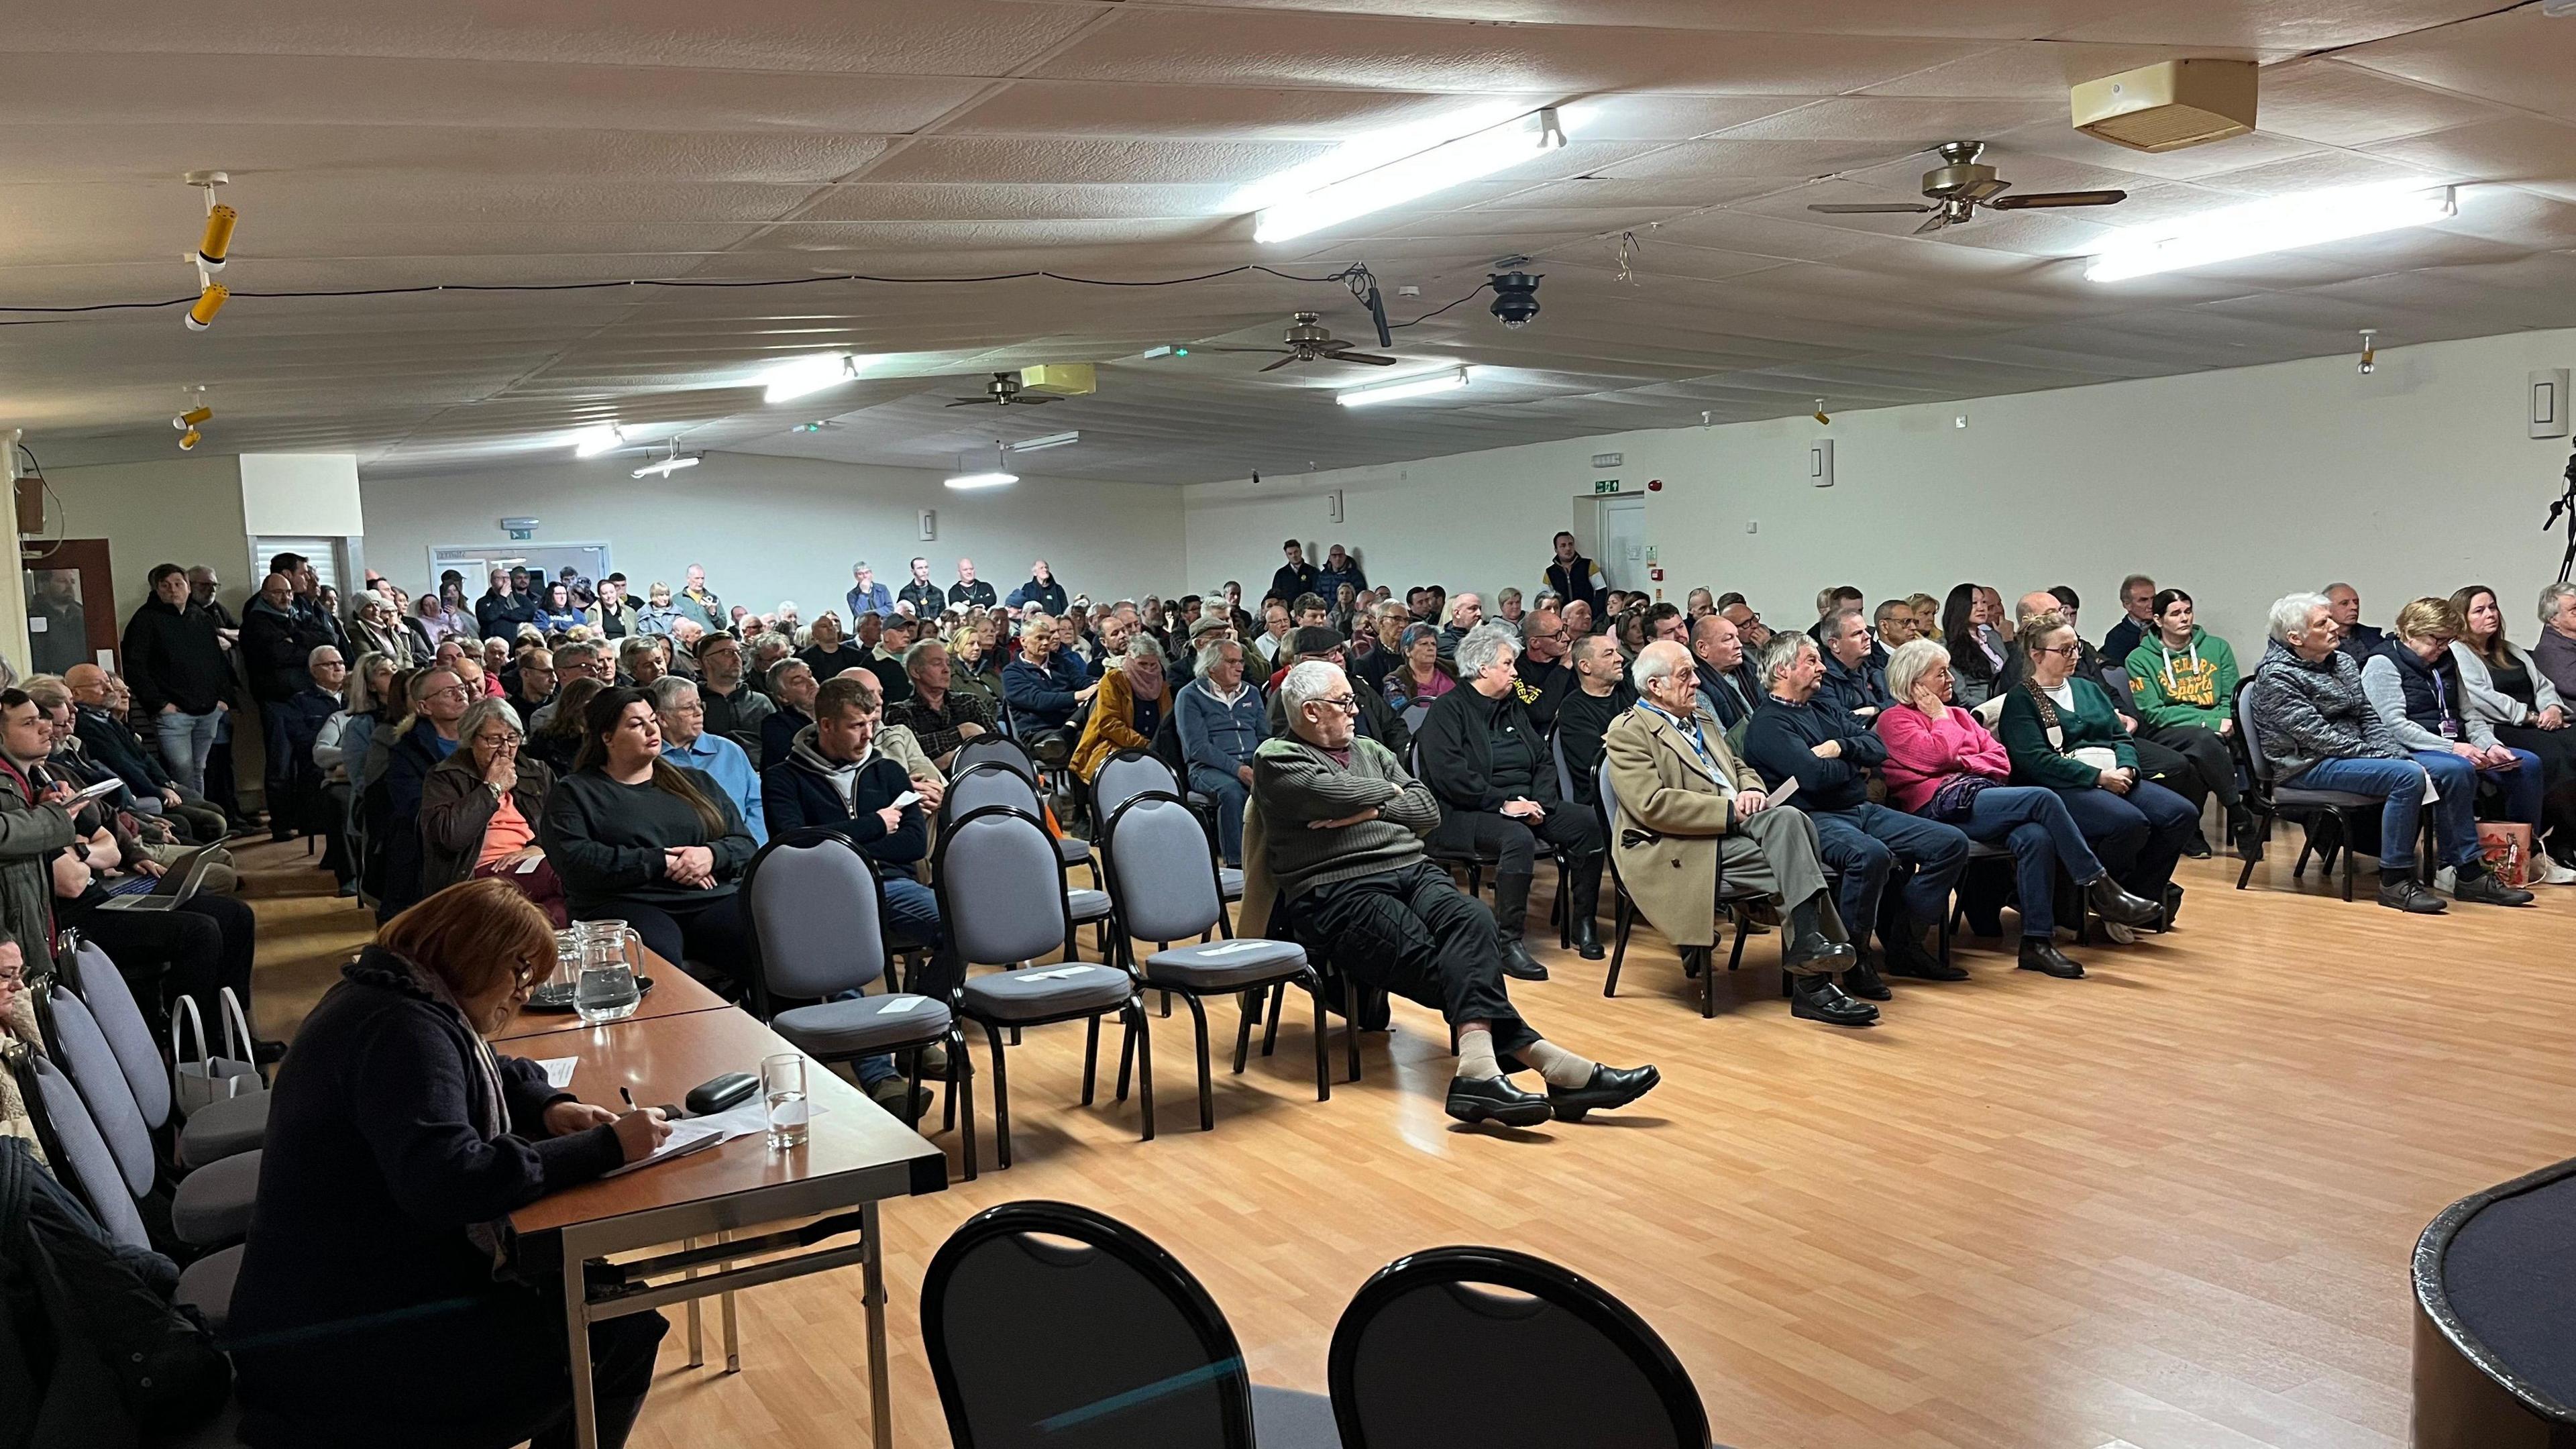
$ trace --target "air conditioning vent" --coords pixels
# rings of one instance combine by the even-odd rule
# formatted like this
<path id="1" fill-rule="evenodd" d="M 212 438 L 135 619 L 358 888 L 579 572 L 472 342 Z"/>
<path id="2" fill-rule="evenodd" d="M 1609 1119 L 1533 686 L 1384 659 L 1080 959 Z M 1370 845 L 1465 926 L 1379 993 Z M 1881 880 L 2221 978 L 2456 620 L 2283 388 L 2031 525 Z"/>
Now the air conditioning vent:
<path id="1" fill-rule="evenodd" d="M 2074 86 L 2070 94 L 2073 125 L 2082 132 L 2135 151 L 2159 154 L 2251 133 L 2257 119 L 2258 65 L 2245 61 L 2194 59 L 2163 62 Z"/>

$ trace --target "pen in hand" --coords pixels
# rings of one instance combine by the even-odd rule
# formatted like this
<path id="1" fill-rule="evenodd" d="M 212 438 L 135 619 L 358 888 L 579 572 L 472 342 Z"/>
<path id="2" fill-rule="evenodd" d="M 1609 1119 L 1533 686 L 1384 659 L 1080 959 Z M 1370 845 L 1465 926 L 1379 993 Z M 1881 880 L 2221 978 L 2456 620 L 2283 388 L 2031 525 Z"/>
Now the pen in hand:
<path id="1" fill-rule="evenodd" d="M 621 1098 L 630 1111 L 638 1110 L 636 1105 L 628 1088 L 621 1086 L 620 1091 Z"/>

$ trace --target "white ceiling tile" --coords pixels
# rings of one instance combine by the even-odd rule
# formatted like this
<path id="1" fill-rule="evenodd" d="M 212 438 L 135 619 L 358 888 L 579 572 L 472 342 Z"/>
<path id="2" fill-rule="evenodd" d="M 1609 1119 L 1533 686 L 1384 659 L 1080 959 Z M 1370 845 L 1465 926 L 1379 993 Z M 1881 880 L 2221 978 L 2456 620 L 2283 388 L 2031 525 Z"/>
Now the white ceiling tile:
<path id="1" fill-rule="evenodd" d="M 2576 198 L 2576 126 L 2532 117 L 2516 117 L 2379 143 L 2368 148 L 2371 155 L 2420 168 L 2434 176 L 2511 183 L 2554 196 Z"/>
<path id="2" fill-rule="evenodd" d="M 2434 87 L 2460 97 L 2576 119 L 2576 100 L 2567 81 L 2571 66 L 2576 66 L 2576 35 L 2565 20 L 2544 16 L 2538 5 L 2521 5 L 2481 19 L 2344 51 L 2337 58 L 2345 64 Z"/>
<path id="3" fill-rule="evenodd" d="M 2259 125 L 2264 132 L 2335 146 L 2357 146 L 2498 117 L 2501 108 L 2463 95 L 2398 79 L 2355 62 L 2369 49 L 2271 67 L 2262 73 L 2258 107 Z"/>
<path id="4" fill-rule="evenodd" d="M 2493 0 L 2156 0 L 2105 18 L 2083 20 L 2057 33 L 2067 40 L 2306 50 L 2356 45 L 2424 28 L 2447 25 L 2494 10 Z"/>

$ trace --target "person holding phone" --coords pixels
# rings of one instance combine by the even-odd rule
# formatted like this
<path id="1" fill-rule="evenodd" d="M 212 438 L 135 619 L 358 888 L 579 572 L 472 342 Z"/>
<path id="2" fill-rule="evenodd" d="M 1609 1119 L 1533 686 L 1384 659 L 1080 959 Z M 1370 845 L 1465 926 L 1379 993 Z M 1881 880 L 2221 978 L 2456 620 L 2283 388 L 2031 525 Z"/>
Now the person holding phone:
<path id="1" fill-rule="evenodd" d="M 256 1209 L 229 1315 L 245 1442 L 257 1449 L 318 1443 L 482 1449 L 570 1443 L 571 1403 L 561 1303 L 553 1288 L 520 1277 L 507 1217 L 537 1199 L 651 1155 L 672 1131 L 659 1109 L 612 1111 L 551 1087 L 537 1063 L 497 1054 L 485 1039 L 505 1026 L 555 963 L 552 928 L 536 907 L 501 881 L 475 880 L 439 893 L 388 922 L 306 1019 L 272 1101 Z M 622 1446 L 643 1404 L 665 1319 L 650 1311 L 601 1321 L 588 1330 L 600 1445 Z"/>

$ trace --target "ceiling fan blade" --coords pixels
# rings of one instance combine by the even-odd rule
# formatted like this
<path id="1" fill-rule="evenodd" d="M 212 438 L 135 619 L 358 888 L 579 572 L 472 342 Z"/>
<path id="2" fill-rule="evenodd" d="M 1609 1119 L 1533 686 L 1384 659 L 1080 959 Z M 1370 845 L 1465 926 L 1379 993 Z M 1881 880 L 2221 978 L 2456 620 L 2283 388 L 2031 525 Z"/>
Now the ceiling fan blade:
<path id="1" fill-rule="evenodd" d="M 1275 347 L 1244 347 L 1215 345 L 1213 346 L 1193 346 L 1188 350 L 1195 352 L 1254 354 L 1277 354 L 1283 350 Z"/>
<path id="2" fill-rule="evenodd" d="M 1926 235 L 1945 228 L 1952 224 L 1952 215 L 1944 209 L 1933 215 L 1911 234 L 1917 236 Z"/>
<path id="3" fill-rule="evenodd" d="M 1023 393 L 1013 394 L 1003 401 L 1016 405 L 1042 405 L 1062 400 L 1057 396 Z"/>
<path id="4" fill-rule="evenodd" d="M 2000 198 L 1985 204 L 1994 208 L 2007 210 L 2020 209 L 2084 207 L 2112 205 L 2124 201 L 2128 195 L 2123 189 L 2044 193 L 2030 193 Z"/>
<path id="5" fill-rule="evenodd" d="M 1988 202 L 2011 188 L 2012 183 L 1998 178 L 1991 178 L 1961 187 L 1955 194 L 1956 199 L 1974 202 Z"/>
<path id="6" fill-rule="evenodd" d="M 1300 355 L 1293 352 L 1258 370 L 1265 373 L 1306 359 Z"/>
<path id="7" fill-rule="evenodd" d="M 1813 212 L 1829 214 L 1918 214 L 1936 211 L 1940 208 L 1918 203 L 1904 204 L 1811 204 L 1806 208 Z"/>
<path id="8" fill-rule="evenodd" d="M 1398 359 L 1391 357 L 1348 351 L 1336 351 L 1328 354 L 1329 359 L 1337 362 L 1379 366 L 1394 365 Z"/>
<path id="9" fill-rule="evenodd" d="M 993 397 L 976 397 L 974 398 L 960 398 L 944 406 L 951 407 L 987 404 L 996 401 Z"/>

